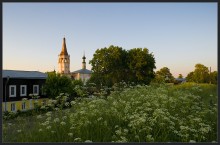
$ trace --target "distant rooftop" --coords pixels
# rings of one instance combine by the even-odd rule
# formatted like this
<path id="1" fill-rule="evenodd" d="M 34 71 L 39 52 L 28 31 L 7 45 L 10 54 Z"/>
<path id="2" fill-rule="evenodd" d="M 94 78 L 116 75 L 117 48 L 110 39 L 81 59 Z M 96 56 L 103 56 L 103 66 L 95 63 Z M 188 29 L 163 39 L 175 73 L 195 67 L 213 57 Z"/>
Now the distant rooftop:
<path id="1" fill-rule="evenodd" d="M 186 78 L 177 78 L 174 80 L 181 81 L 186 81 Z"/>
<path id="2" fill-rule="evenodd" d="M 81 70 L 77 70 L 71 73 L 75 73 L 86 74 L 91 74 L 93 72 L 87 69 L 79 69 Z"/>
<path id="3" fill-rule="evenodd" d="M 2 73 L 3 78 L 7 78 L 9 76 L 11 78 L 18 78 L 33 79 L 45 79 L 47 78 L 47 74 L 45 73 L 44 73 L 37 71 L 31 71 L 15 70 L 3 70 Z"/>

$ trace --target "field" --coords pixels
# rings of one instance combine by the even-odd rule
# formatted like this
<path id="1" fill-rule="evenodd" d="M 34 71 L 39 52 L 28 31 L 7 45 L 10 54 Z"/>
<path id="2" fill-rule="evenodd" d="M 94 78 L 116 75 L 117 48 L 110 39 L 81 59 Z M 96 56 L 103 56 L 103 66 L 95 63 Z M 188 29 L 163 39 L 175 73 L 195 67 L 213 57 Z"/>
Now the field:
<path id="1" fill-rule="evenodd" d="M 54 108 L 54 111 L 50 111 L 44 114 L 26 117 L 20 117 L 10 120 L 3 120 L 3 142 L 217 142 L 217 85 L 203 84 L 186 83 L 179 85 L 156 84 L 146 85 L 128 86 L 124 83 L 122 88 L 116 88 L 108 97 L 100 96 L 93 96 L 89 98 L 78 98 L 70 103 L 65 103 L 66 106 L 72 105 L 72 107 L 66 109 Z M 54 99 L 49 105 L 53 106 Z"/>

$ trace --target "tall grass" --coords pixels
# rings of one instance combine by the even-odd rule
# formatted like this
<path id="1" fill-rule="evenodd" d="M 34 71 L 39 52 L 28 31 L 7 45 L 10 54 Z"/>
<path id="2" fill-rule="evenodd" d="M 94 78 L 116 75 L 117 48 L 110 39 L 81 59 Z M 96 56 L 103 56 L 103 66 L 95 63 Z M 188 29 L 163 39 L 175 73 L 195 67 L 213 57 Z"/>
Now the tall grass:
<path id="1" fill-rule="evenodd" d="M 183 84 L 178 86 L 157 85 L 143 86 L 139 85 L 135 86 L 128 86 L 121 91 L 114 91 L 107 97 L 102 96 L 89 98 L 79 98 L 71 102 L 72 106 L 70 109 L 61 110 L 57 107 L 55 111 L 41 115 L 23 118 L 19 117 L 13 120 L 3 122 L 3 142 L 208 142 L 217 141 L 217 87 L 213 85 Z M 209 102 L 211 98 L 212 103 Z"/>

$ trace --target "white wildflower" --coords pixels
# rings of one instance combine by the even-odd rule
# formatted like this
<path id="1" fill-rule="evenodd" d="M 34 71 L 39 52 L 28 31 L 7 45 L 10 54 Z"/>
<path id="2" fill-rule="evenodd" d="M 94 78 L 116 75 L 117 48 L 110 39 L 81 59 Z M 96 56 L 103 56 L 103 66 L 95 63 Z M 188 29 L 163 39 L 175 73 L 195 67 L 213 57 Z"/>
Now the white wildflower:
<path id="1" fill-rule="evenodd" d="M 37 119 L 41 119 L 42 117 L 43 116 L 39 115 L 38 114 Z"/>
<path id="2" fill-rule="evenodd" d="M 63 116 L 62 118 L 63 120 L 67 119 L 67 116 Z"/>
<path id="3" fill-rule="evenodd" d="M 73 137 L 73 133 L 68 133 L 68 136 Z"/>
<path id="4" fill-rule="evenodd" d="M 46 113 L 46 116 L 51 116 L 52 114 L 52 112 L 50 111 Z"/>
<path id="5" fill-rule="evenodd" d="M 51 126 L 47 126 L 46 129 L 51 129 Z"/>
<path id="6" fill-rule="evenodd" d="M 56 107 L 55 110 L 57 111 L 61 110 L 60 109 Z"/>
<path id="7" fill-rule="evenodd" d="M 197 143 L 195 142 L 197 141 L 193 140 L 188 141 L 191 143 Z"/>
<path id="8" fill-rule="evenodd" d="M 66 123 L 62 121 L 60 124 L 62 125 L 66 125 Z"/>
<path id="9" fill-rule="evenodd" d="M 54 134 L 56 132 L 52 130 L 51 133 Z"/>
<path id="10" fill-rule="evenodd" d="M 45 119 L 49 121 L 51 120 L 51 117 L 49 117 L 47 118 Z"/>
<path id="11" fill-rule="evenodd" d="M 27 98 L 22 98 L 22 101 L 27 101 L 29 99 Z"/>
<path id="12" fill-rule="evenodd" d="M 59 118 L 55 118 L 54 121 L 55 123 L 60 121 Z"/>
<path id="13" fill-rule="evenodd" d="M 80 142 L 81 140 L 81 138 L 75 138 L 74 141 L 76 142 Z"/>
<path id="14" fill-rule="evenodd" d="M 66 102 L 65 105 L 66 106 L 68 107 L 70 104 L 69 102 Z"/>
<path id="15" fill-rule="evenodd" d="M 40 110 L 41 109 L 45 109 L 46 107 L 45 106 L 41 106 Z"/>
<path id="16" fill-rule="evenodd" d="M 71 101 L 70 104 L 73 105 L 77 103 L 75 101 Z"/>

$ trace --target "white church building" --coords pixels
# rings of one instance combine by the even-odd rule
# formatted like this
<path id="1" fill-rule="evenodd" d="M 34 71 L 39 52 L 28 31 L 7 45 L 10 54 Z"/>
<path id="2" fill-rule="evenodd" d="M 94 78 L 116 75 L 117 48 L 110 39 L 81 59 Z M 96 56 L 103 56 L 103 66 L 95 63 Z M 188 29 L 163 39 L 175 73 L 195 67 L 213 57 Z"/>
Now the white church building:
<path id="1" fill-rule="evenodd" d="M 84 53 L 84 56 L 82 58 L 83 60 L 82 65 L 82 69 L 77 70 L 72 72 L 70 72 L 70 56 L 67 51 L 66 42 L 65 36 L 63 39 L 62 48 L 62 49 L 59 55 L 58 56 L 58 73 L 63 74 L 61 75 L 66 75 L 76 80 L 82 79 L 81 80 L 85 83 L 91 76 L 91 72 L 92 74 L 91 70 L 86 69 L 86 64 L 85 60 L 86 58 Z"/>

